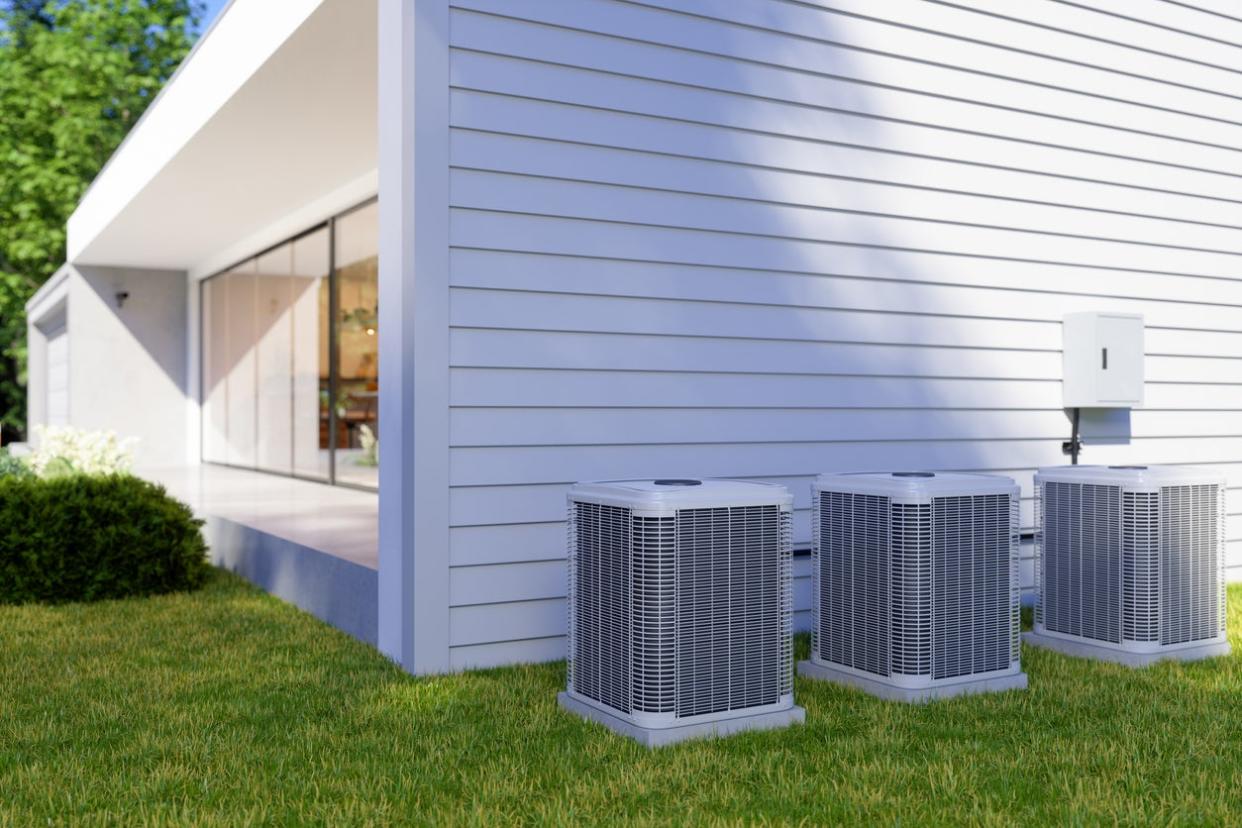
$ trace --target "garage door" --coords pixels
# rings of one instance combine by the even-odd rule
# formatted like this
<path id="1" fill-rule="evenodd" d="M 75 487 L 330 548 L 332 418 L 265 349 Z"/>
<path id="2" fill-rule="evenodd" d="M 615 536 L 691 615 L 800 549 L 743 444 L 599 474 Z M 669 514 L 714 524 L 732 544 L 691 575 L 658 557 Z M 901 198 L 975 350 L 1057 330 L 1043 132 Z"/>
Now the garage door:
<path id="1" fill-rule="evenodd" d="M 47 398 L 46 421 L 48 425 L 64 425 L 68 424 L 69 405 L 68 382 L 68 335 L 67 326 L 63 325 L 56 329 L 47 332 Z"/>

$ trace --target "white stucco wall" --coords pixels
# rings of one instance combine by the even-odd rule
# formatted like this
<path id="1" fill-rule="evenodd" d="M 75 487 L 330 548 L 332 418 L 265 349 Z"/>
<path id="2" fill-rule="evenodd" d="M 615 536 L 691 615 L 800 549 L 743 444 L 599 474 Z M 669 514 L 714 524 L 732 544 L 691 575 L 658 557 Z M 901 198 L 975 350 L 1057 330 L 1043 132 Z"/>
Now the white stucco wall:
<path id="1" fill-rule="evenodd" d="M 139 437 L 134 450 L 136 464 L 149 467 L 184 464 L 187 455 L 186 422 L 186 279 L 182 272 L 80 266 L 62 270 L 62 282 L 28 309 L 30 350 L 28 396 L 28 426 L 46 422 L 47 349 L 45 331 L 48 319 L 63 312 L 68 322 L 68 422 L 84 429 L 109 429 L 124 437 Z M 118 303 L 119 293 L 128 295 Z"/>
<path id="2" fill-rule="evenodd" d="M 1242 221 L 1238 221 L 1242 107 L 1235 95 L 1239 53 L 1212 38 L 1242 39 L 1242 25 L 1181 4 L 1085 0 L 1082 4 L 833 0 L 802 2 L 698 0 L 451 1 L 450 661 L 455 668 L 564 655 L 564 493 L 580 479 L 697 475 L 779 480 L 796 493 L 795 541 L 809 544 L 809 480 L 823 471 L 904 468 L 972 470 L 1012 475 L 1024 489 L 1023 524 L 1032 526 L 1031 481 L 1035 467 L 1065 462 L 1059 447 L 1070 431 L 1060 394 L 1061 315 L 1086 309 L 1141 313 L 1147 319 L 1147 404 L 1131 418 L 1090 419 L 1083 462 L 1207 464 L 1229 474 L 1234 515 L 1242 511 Z M 1229 548 L 1231 575 L 1242 575 L 1242 521 L 1234 517 Z M 809 606 L 809 567 L 803 559 L 796 588 L 801 623 Z"/>
<path id="3" fill-rule="evenodd" d="M 27 440 L 34 424 L 47 424 L 49 387 L 48 366 L 48 335 L 67 328 L 67 300 L 70 268 L 62 266 L 40 289 L 26 305 L 27 327 Z"/>

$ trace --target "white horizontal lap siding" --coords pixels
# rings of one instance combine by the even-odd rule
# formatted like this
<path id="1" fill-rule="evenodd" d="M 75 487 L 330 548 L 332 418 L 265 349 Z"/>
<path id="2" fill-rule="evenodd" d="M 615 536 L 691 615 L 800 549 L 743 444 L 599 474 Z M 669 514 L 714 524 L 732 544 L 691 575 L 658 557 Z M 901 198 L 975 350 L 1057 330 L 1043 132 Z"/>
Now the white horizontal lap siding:
<path id="1" fill-rule="evenodd" d="M 565 615 L 565 490 L 574 480 L 680 474 L 774 480 L 795 491 L 795 543 L 810 543 L 809 483 L 819 471 L 885 468 L 971 469 L 1012 475 L 1023 489 L 1023 528 L 1033 524 L 1032 474 L 1038 466 L 1059 463 L 1069 423 L 1060 406 L 1060 318 L 1069 311 L 1106 310 L 1145 314 L 1147 406 L 1090 423 L 1087 462 L 1193 463 L 1221 471 L 1232 481 L 1228 563 L 1242 577 L 1242 114 L 1242 52 L 1207 35 L 1242 23 L 1174 4 L 1085 0 L 1079 4 L 836 0 L 737 3 L 730 0 L 581 0 L 573 3 L 454 0 L 451 30 L 451 642 L 455 667 L 562 656 Z M 800 626 L 809 605 L 809 565 L 800 559 L 795 579 Z M 1023 544 L 1023 579 L 1030 584 L 1032 548 Z"/>

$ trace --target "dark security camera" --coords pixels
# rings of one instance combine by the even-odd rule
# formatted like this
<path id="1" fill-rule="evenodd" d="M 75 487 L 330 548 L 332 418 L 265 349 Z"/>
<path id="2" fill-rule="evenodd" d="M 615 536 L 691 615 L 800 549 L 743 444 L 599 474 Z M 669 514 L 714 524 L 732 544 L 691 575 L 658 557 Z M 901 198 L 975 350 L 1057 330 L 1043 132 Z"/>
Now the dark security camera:
<path id="1" fill-rule="evenodd" d="M 116 305 L 118 309 L 122 308 L 124 304 L 130 295 L 128 291 L 117 291 L 115 294 Z"/>

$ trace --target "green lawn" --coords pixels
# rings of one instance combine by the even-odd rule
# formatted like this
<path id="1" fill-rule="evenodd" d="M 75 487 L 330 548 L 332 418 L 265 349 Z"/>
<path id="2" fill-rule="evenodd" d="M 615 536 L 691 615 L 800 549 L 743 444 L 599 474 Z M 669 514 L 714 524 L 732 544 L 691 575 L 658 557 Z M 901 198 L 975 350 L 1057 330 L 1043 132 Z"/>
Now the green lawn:
<path id="1" fill-rule="evenodd" d="M 985 823 L 1112 822 L 1235 824 L 1242 820 L 1242 657 L 1137 671 L 1026 650 L 1030 691 L 912 706 L 881 702 L 854 691 L 799 680 L 795 691 L 808 716 L 804 727 L 651 751 L 557 710 L 554 696 L 563 683 L 563 663 L 506 669 L 424 680 L 409 679 L 374 651 L 222 573 L 201 593 L 84 606 L 0 608 L 0 824 L 63 823 L 475 823 L 645 821 Z M 1231 629 L 1242 624 L 1242 587 L 1230 589 Z"/>

